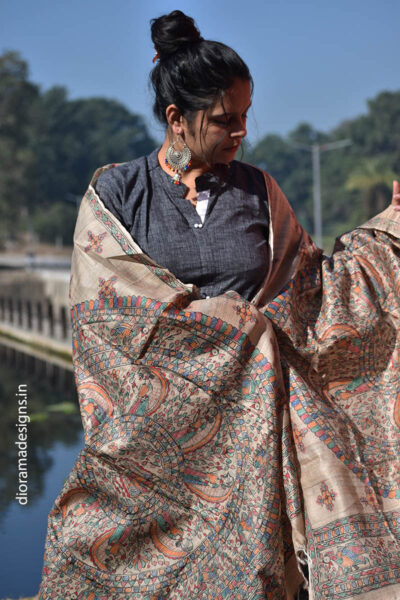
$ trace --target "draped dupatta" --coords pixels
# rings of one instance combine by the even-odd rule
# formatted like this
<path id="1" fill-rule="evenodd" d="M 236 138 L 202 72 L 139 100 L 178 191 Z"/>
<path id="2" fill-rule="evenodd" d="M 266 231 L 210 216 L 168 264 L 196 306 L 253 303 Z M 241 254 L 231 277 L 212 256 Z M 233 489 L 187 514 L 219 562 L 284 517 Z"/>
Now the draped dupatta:
<path id="1" fill-rule="evenodd" d="M 103 205 L 91 185 L 83 199 L 76 226 L 70 291 L 75 375 L 86 442 L 49 515 L 40 599 L 124 600 L 129 598 L 158 599 L 292 599 L 305 574 L 311 599 L 400 599 L 400 537 L 399 438 L 400 426 L 399 351 L 399 214 L 389 209 L 363 227 L 342 237 L 331 260 L 323 256 L 297 222 L 288 202 L 273 179 L 265 173 L 270 211 L 270 271 L 251 303 L 232 290 L 211 299 L 202 299 L 195 285 L 185 284 L 145 255 L 117 219 Z"/>

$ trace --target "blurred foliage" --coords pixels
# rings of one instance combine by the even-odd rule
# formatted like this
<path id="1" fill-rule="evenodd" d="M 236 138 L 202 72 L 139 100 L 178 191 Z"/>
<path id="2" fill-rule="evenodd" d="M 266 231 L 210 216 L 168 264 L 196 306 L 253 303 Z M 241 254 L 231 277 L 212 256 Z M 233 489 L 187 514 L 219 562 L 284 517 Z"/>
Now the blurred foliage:
<path id="1" fill-rule="evenodd" d="M 7 234 L 15 236 L 21 225 L 21 208 L 27 205 L 29 201 L 29 172 L 33 166 L 34 158 L 30 143 L 32 136 L 32 129 L 31 108 L 39 96 L 39 88 L 28 80 L 28 68 L 26 63 L 20 59 L 17 52 L 5 52 L 0 58 L 0 213 L 0 240 Z"/>
<path id="2" fill-rule="evenodd" d="M 310 124 L 302 123 L 285 138 L 278 135 L 266 135 L 246 156 L 246 160 L 265 169 L 276 179 L 290 201 L 301 224 L 312 234 L 313 230 L 313 205 L 312 154 L 300 146 L 311 146 L 315 143 L 322 144 L 349 138 L 352 142 L 350 146 L 332 151 L 321 152 L 321 187 L 324 240 L 324 249 L 331 250 L 335 237 L 357 226 L 385 208 L 391 201 L 393 179 L 400 176 L 400 92 L 381 92 L 375 99 L 368 101 L 368 114 L 344 122 L 329 133 L 317 131 Z"/>
<path id="3" fill-rule="evenodd" d="M 62 239 L 64 244 L 71 244 L 79 200 L 83 195 L 94 172 L 98 167 L 110 163 L 128 161 L 150 152 L 157 145 L 149 135 L 142 116 L 132 113 L 117 101 L 101 98 L 69 100 L 67 90 L 59 85 L 42 93 L 37 85 L 29 81 L 27 64 L 18 53 L 7 51 L 0 56 L 0 158 L 2 166 L 0 173 L 0 244 L 4 244 L 5 237 L 16 237 L 18 233 L 28 228 L 28 220 L 41 241 L 53 243 Z"/>
<path id="4" fill-rule="evenodd" d="M 60 240 L 64 245 L 70 245 L 72 242 L 77 212 L 76 206 L 56 201 L 53 204 L 47 205 L 38 204 L 34 212 L 32 220 L 33 229 L 42 241 L 56 242 L 60 244 Z"/>
<path id="5" fill-rule="evenodd" d="M 117 101 L 101 98 L 69 100 L 67 89 L 57 86 L 42 92 L 37 85 L 29 80 L 28 65 L 17 52 L 8 51 L 0 55 L 0 157 L 2 168 L 0 172 L 0 246 L 7 237 L 14 237 L 32 227 L 41 241 L 71 243 L 78 204 L 96 168 L 107 163 L 127 161 L 150 152 L 157 145 L 149 134 L 142 117 L 131 112 Z M 301 223 L 309 232 L 313 232 L 313 190 L 311 153 L 300 148 L 347 138 L 353 143 L 348 147 L 321 153 L 321 187 L 323 208 L 324 238 L 328 247 L 335 236 L 360 224 L 390 202 L 392 177 L 399 172 L 400 156 L 400 92 L 385 91 L 367 102 L 368 113 L 344 122 L 328 133 L 315 130 L 310 123 L 301 123 L 287 137 L 269 133 L 251 150 L 246 143 L 244 160 L 259 166 L 274 176 L 289 199 Z"/>
<path id="6" fill-rule="evenodd" d="M 395 172 L 387 166 L 389 160 L 376 157 L 363 159 L 352 172 L 346 182 L 345 186 L 346 190 L 360 190 L 363 194 L 364 209 L 367 216 L 371 217 L 378 211 L 384 210 L 391 196 L 392 190 L 392 182 L 397 176 Z"/>

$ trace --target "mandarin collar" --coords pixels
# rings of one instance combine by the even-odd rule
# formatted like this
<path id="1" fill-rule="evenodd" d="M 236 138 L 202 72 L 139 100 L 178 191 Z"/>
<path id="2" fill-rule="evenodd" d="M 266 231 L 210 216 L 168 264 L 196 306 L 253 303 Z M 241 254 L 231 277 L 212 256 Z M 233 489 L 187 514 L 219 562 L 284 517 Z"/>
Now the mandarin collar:
<path id="1" fill-rule="evenodd" d="M 198 192 L 208 190 L 212 192 L 219 190 L 220 191 L 227 186 L 230 178 L 231 166 L 229 165 L 219 163 L 215 165 L 214 169 L 206 172 L 199 176 L 195 179 L 196 191 Z M 168 191 L 176 197 L 184 198 L 187 190 L 187 187 L 183 182 L 178 185 L 172 182 L 172 177 L 165 172 L 160 165 L 158 159 L 158 154 L 160 150 L 159 146 L 148 157 L 148 164 L 151 169 L 158 168 L 166 183 Z"/>

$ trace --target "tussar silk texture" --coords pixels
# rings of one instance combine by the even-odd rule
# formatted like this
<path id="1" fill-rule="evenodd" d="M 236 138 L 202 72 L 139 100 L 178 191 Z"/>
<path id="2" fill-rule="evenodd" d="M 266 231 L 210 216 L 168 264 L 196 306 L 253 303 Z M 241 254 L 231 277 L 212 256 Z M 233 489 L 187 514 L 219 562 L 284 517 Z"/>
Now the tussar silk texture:
<path id="1" fill-rule="evenodd" d="M 90 185 L 81 205 L 76 227 L 70 293 L 73 328 L 73 361 L 86 442 L 50 512 L 39 600 L 208 599 L 292 599 L 306 574 L 310 599 L 400 600 L 400 485 L 399 453 L 400 411 L 399 368 L 400 214 L 390 208 L 367 224 L 340 239 L 331 259 L 323 256 L 297 222 L 282 192 L 272 178 L 265 174 L 270 208 L 270 267 L 266 280 L 251 303 L 232 291 L 204 300 L 195 286 L 183 283 L 144 254 L 116 218 L 105 208 Z"/>

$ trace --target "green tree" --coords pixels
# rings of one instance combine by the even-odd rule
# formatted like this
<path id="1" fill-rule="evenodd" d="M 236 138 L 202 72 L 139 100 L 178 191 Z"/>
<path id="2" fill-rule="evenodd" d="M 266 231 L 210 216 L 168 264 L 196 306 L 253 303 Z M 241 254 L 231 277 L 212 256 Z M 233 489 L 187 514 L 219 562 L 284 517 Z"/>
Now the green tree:
<path id="1" fill-rule="evenodd" d="M 74 231 L 77 213 L 76 205 L 63 202 L 55 202 L 46 207 L 40 206 L 33 215 L 33 230 L 40 240 L 46 241 L 52 243 L 56 243 L 60 242 L 64 245 L 71 245 Z"/>
<path id="2" fill-rule="evenodd" d="M 312 189 L 312 165 L 311 152 L 303 150 L 302 146 L 311 147 L 312 143 L 325 141 L 329 137 L 324 134 L 313 129 L 311 125 L 306 123 L 300 123 L 285 139 L 278 135 L 267 135 L 256 145 L 250 156 L 250 161 L 271 174 L 277 181 L 288 198 L 300 222 L 308 231 L 312 232 L 313 224 Z"/>
<path id="3" fill-rule="evenodd" d="M 310 124 L 302 123 L 285 138 L 269 135 L 264 137 L 251 152 L 250 160 L 268 171 L 275 177 L 290 201 L 302 225 L 311 233 L 313 228 L 312 209 L 312 166 L 310 153 L 296 148 L 299 144 L 309 146 L 316 142 L 321 143 L 348 138 L 352 141 L 352 145 L 343 149 L 321 154 L 321 177 L 322 209 L 324 234 L 332 238 L 358 225 L 387 205 L 390 200 L 389 178 L 400 171 L 400 92 L 385 92 L 379 94 L 367 103 L 368 113 L 357 118 L 345 121 L 329 133 L 317 132 Z M 379 164 L 378 175 L 382 180 L 382 172 L 388 175 L 383 181 L 377 182 L 370 178 L 367 182 L 354 184 L 361 160 L 372 161 L 373 166 Z"/>
<path id="4" fill-rule="evenodd" d="M 345 188 L 350 191 L 359 190 L 363 192 L 364 211 L 367 218 L 370 218 L 387 207 L 390 201 L 391 195 L 392 182 L 397 177 L 392 169 L 388 167 L 388 160 L 381 158 L 367 158 L 362 160 L 352 172 L 346 182 Z"/>
<path id="5" fill-rule="evenodd" d="M 384 155 L 391 158 L 389 167 L 393 168 L 398 167 L 400 158 L 400 91 L 394 92 L 385 91 L 380 93 L 373 99 L 367 101 L 368 110 L 368 114 L 362 116 L 355 119 L 346 121 L 337 127 L 336 132 L 338 135 L 351 138 L 353 142 L 353 152 L 357 152 L 358 156 L 370 156 Z"/>
<path id="6" fill-rule="evenodd" d="M 28 65 L 17 52 L 7 51 L 0 56 L 0 165 L 0 247 L 4 244 L 6 234 L 15 236 L 18 230 L 24 225 L 21 208 L 26 206 L 30 192 L 30 183 L 28 175 L 34 161 L 34 156 L 29 146 L 29 142 L 32 132 L 32 126 L 31 109 L 39 94 L 38 87 L 28 80 Z"/>
<path id="7" fill-rule="evenodd" d="M 148 133 L 142 117 L 131 113 L 122 105 L 116 101 L 98 98 L 69 101 L 66 88 L 60 87 L 53 87 L 41 96 L 34 107 L 35 133 L 31 143 L 36 159 L 31 176 L 33 183 L 31 190 L 31 208 L 34 214 L 34 222 L 42 240 L 53 242 L 61 236 L 66 244 L 72 243 L 72 231 L 77 212 L 71 209 L 71 203 L 83 195 L 96 168 L 105 164 L 128 161 L 148 153 L 155 147 L 155 143 Z M 62 224 L 62 202 L 65 206 L 65 231 L 59 231 Z M 55 223 L 51 226 L 53 216 Z M 58 207 L 51 209 L 56 203 Z"/>
<path id="8" fill-rule="evenodd" d="M 76 214 L 76 199 L 82 196 L 93 173 L 98 166 L 110 163 L 127 161 L 147 153 L 155 147 L 155 142 L 149 135 L 142 117 L 132 113 L 117 101 L 100 98 L 70 100 L 65 87 L 54 87 L 44 92 L 28 79 L 28 65 L 17 52 L 5 52 L 0 58 L 0 221 L 0 246 L 6 235 L 14 235 L 25 227 L 23 215 L 30 215 L 42 239 L 53 242 L 61 236 L 66 244 L 70 242 Z M 297 146 L 349 138 L 353 145 L 340 151 L 326 152 L 321 155 L 321 180 L 324 233 L 333 236 L 352 228 L 380 209 L 390 198 L 388 178 L 378 181 L 373 177 L 400 171 L 400 92 L 384 91 L 367 102 L 368 114 L 345 121 L 328 133 L 317 131 L 309 123 L 301 123 L 285 138 L 278 135 L 267 134 L 253 149 L 246 148 L 245 160 L 261 167 L 275 177 L 290 201 L 301 223 L 309 232 L 313 230 L 313 190 L 311 153 L 303 150 Z"/>

